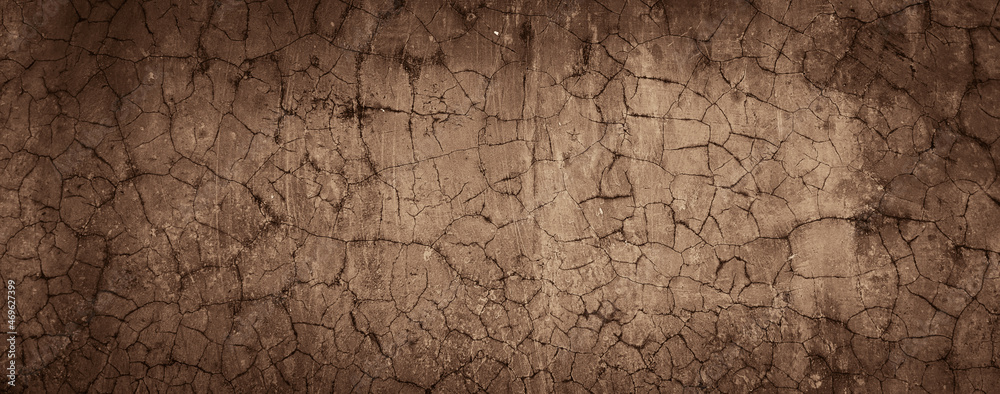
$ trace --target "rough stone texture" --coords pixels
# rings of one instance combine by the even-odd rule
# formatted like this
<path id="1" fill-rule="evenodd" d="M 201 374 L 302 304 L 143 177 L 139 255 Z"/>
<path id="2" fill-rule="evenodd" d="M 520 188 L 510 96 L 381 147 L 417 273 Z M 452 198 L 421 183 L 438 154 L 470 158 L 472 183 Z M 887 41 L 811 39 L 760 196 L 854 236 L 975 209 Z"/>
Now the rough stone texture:
<path id="1" fill-rule="evenodd" d="M 1000 13 L 997 2 L 976 0 L 882 1 L 749 0 L 648 2 L 631 0 L 523 1 L 350 0 L 172 1 L 6 0 L 0 8 L 0 278 L 17 282 L 18 387 L 22 391 L 165 392 L 682 392 L 995 392 L 1000 383 Z"/>

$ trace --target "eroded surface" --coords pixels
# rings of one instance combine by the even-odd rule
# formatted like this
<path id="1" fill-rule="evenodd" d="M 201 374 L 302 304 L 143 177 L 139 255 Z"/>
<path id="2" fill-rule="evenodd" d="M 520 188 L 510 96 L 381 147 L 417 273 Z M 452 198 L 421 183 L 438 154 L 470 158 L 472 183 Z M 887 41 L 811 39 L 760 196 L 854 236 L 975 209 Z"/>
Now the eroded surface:
<path id="1" fill-rule="evenodd" d="M 536 4 L 288 0 L 240 1 L 3 1 L 0 73 L 0 277 L 18 282 L 19 387 L 35 391 L 170 391 L 547 392 L 720 391 L 994 391 L 1000 384 L 1000 192 L 996 164 L 1000 154 L 1000 14 L 992 1 L 725 1 L 714 6 L 696 2 L 589 1 Z"/>

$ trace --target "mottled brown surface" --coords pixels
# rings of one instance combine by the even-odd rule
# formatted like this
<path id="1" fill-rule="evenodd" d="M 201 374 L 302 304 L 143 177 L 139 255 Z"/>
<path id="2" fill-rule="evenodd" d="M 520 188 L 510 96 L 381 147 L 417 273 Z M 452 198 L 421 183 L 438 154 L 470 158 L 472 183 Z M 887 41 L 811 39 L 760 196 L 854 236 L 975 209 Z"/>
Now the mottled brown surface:
<path id="1" fill-rule="evenodd" d="M 725 0 L 712 5 L 696 1 L 457 2 L 352 0 L 170 1 L 0 0 L 0 279 L 16 281 L 18 300 L 18 390 L 29 392 L 468 392 L 749 392 L 996 392 L 1000 384 L 1000 16 L 996 1 Z"/>

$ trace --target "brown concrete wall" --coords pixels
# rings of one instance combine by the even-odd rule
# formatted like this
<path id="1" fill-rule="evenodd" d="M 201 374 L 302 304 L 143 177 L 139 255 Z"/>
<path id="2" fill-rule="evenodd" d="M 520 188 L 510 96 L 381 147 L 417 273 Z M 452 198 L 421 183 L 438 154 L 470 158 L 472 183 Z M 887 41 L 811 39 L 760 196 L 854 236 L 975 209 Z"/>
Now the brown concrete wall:
<path id="1" fill-rule="evenodd" d="M 287 0 L 143 1 L 7 0 L 0 5 L 0 275 L 15 300 L 15 390 L 29 392 L 474 392 L 772 392 L 995 392 L 1000 385 L 1000 186 L 1000 12 L 995 1 L 837 0 L 484 2 Z"/>

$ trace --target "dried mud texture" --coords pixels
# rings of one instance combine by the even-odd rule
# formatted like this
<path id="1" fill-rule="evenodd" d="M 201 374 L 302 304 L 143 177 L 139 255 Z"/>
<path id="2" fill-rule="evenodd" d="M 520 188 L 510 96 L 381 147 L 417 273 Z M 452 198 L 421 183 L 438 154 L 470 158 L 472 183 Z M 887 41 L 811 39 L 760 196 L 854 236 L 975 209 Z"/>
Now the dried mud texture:
<path id="1" fill-rule="evenodd" d="M 1000 229 L 1000 12 L 995 1 L 726 0 L 712 5 L 697 1 L 486 2 L 283 0 L 151 1 L 11 0 L 2 2 L 0 83 L 0 274 L 18 283 L 18 390 L 29 392 L 620 392 L 832 392 L 988 392 L 1000 387 Z"/>

